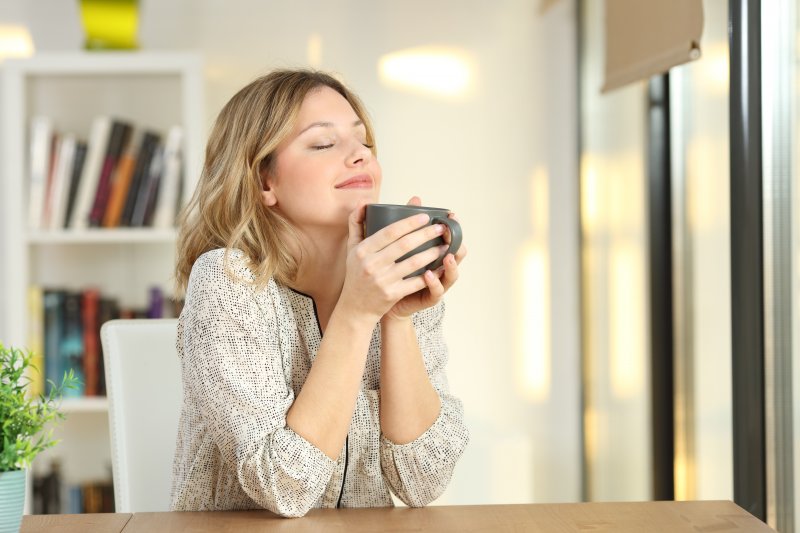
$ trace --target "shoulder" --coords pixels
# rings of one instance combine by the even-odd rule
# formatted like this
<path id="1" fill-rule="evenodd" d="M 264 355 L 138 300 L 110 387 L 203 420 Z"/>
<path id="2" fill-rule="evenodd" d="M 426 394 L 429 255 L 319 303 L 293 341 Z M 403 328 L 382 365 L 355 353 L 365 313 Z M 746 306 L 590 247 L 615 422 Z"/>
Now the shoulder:
<path id="1" fill-rule="evenodd" d="M 242 318 L 247 315 L 262 314 L 271 310 L 270 300 L 277 294 L 275 281 L 271 278 L 264 290 L 257 290 L 253 284 L 254 276 L 248 265 L 248 259 L 240 250 L 219 248 L 209 251 L 203 254 L 195 261 L 190 276 L 186 294 L 186 308 L 211 315 L 226 314 L 232 318 Z"/>
<path id="2" fill-rule="evenodd" d="M 219 248 L 205 252 L 194 263 L 189 280 L 189 284 L 205 281 L 215 281 L 224 283 L 224 278 L 233 282 L 253 282 L 254 276 L 248 265 L 248 261 L 245 255 L 239 249 L 231 249 Z"/>

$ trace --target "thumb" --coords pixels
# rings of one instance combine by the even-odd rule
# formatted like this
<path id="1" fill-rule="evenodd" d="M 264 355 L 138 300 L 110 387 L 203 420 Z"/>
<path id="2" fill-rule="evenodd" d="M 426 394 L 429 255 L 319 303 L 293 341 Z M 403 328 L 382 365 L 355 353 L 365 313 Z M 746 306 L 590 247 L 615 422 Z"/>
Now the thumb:
<path id="1" fill-rule="evenodd" d="M 418 196 L 412 196 L 410 200 L 407 203 L 407 205 L 421 206 L 422 205 L 421 200 Z"/>
<path id="2" fill-rule="evenodd" d="M 363 225 L 365 218 L 367 201 L 360 201 L 355 209 L 350 214 L 348 220 L 349 231 L 348 240 L 348 248 L 352 248 L 364 239 L 364 230 Z"/>

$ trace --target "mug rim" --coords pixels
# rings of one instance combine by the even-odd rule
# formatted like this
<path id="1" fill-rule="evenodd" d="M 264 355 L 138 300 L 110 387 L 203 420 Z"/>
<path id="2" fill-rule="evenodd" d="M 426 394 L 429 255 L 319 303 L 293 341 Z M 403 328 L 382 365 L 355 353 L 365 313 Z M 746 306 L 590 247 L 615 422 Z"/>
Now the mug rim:
<path id="1" fill-rule="evenodd" d="M 399 208 L 417 210 L 423 211 L 428 210 L 434 210 L 448 212 L 449 214 L 449 209 L 445 208 L 436 207 L 428 206 L 407 205 L 397 204 L 375 203 L 367 204 L 366 205 L 368 208 L 372 206 L 384 207 L 391 208 Z"/>

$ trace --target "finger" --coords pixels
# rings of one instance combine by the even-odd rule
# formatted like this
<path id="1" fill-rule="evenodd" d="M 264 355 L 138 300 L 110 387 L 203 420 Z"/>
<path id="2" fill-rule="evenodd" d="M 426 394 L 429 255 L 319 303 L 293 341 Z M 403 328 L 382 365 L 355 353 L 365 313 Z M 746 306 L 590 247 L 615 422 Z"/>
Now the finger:
<path id="1" fill-rule="evenodd" d="M 366 251 L 373 253 L 382 250 L 399 239 L 427 224 L 430 220 L 429 214 L 424 213 L 418 214 L 402 219 L 386 226 L 369 237 L 365 239 Z"/>
<path id="2" fill-rule="evenodd" d="M 446 291 L 446 289 L 438 277 L 437 277 L 429 270 L 427 270 L 422 277 L 423 277 L 426 283 L 428 289 L 430 293 L 430 297 L 433 301 L 437 301 L 443 296 Z"/>
<path id="3" fill-rule="evenodd" d="M 348 218 L 348 246 L 352 247 L 356 245 L 364 239 L 364 234 L 363 223 L 365 218 L 366 210 L 365 206 L 368 203 L 365 199 L 358 202 L 357 206 L 350 214 Z"/>
<path id="4" fill-rule="evenodd" d="M 394 268 L 398 277 L 404 278 L 409 275 L 437 260 L 446 250 L 446 246 L 442 245 L 443 246 L 433 247 L 416 254 L 396 264 Z"/>
<path id="5" fill-rule="evenodd" d="M 404 236 L 386 247 L 381 253 L 385 255 L 385 259 L 393 261 L 406 255 L 425 243 L 442 236 L 446 231 L 446 226 L 439 224 L 434 224 L 420 229 Z"/>
<path id="6" fill-rule="evenodd" d="M 460 222 L 460 221 L 453 211 L 448 213 L 448 218 L 452 219 L 458 222 Z"/>
<path id="7" fill-rule="evenodd" d="M 420 197 L 416 196 L 412 196 L 409 200 L 406 205 L 408 205 L 421 206 L 422 204 Z"/>
<path id="8" fill-rule="evenodd" d="M 403 296 L 407 296 L 415 293 L 427 287 L 427 283 L 424 275 L 419 275 L 406 279 L 402 280 L 401 284 Z"/>
<path id="9" fill-rule="evenodd" d="M 446 290 L 450 288 L 457 280 L 459 276 L 458 268 L 458 264 L 453 254 L 448 254 L 445 258 L 443 264 L 443 273 L 441 281 Z"/>

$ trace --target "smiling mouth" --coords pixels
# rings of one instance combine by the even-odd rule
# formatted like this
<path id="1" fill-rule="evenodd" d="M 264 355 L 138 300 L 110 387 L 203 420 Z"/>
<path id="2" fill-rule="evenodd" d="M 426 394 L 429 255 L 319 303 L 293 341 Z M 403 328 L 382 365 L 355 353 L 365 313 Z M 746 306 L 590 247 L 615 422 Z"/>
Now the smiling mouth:
<path id="1" fill-rule="evenodd" d="M 373 184 L 372 178 L 367 175 L 360 175 L 348 179 L 340 183 L 335 185 L 335 189 L 341 189 L 346 188 L 350 189 L 354 188 L 361 189 L 368 188 L 372 188 Z"/>

